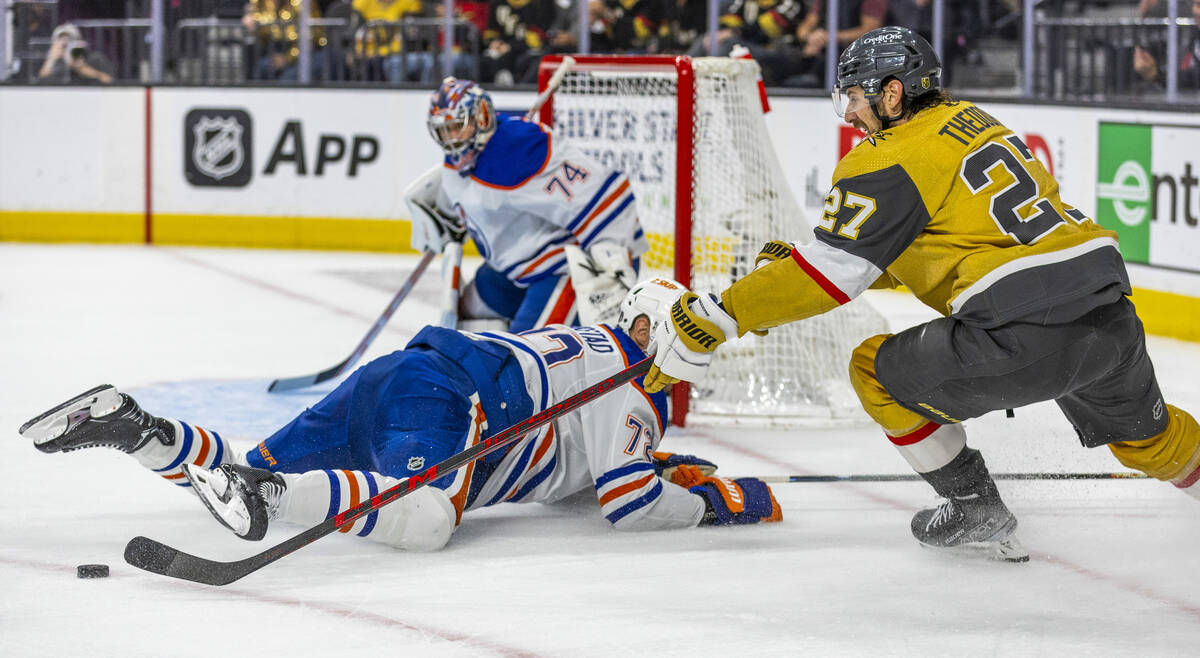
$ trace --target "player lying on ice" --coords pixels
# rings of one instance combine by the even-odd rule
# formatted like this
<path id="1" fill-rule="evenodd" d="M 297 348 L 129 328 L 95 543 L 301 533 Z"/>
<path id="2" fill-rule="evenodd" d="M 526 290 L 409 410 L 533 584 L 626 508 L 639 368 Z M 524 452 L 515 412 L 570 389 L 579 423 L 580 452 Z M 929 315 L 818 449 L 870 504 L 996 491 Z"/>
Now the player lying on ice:
<path id="1" fill-rule="evenodd" d="M 472 81 L 447 78 L 432 96 L 426 125 L 445 158 L 411 185 L 404 194 L 413 220 L 412 246 L 419 251 L 441 252 L 448 241 L 460 241 L 467 232 L 485 260 L 461 294 L 458 313 L 462 328 L 476 328 L 487 321 L 516 333 L 548 324 L 577 324 L 577 294 L 589 296 L 602 313 L 615 308 L 636 279 L 637 258 L 649 248 L 637 218 L 637 206 L 628 178 L 572 146 L 555 140 L 550 130 L 535 121 L 498 117 L 489 95 Z M 595 274 L 584 289 L 568 275 L 568 258 L 584 262 Z"/>
<path id="2" fill-rule="evenodd" d="M 312 526 L 524 419 L 645 357 L 654 328 L 684 289 L 674 282 L 657 279 L 637 284 L 624 298 L 616 324 L 576 327 L 557 325 L 521 334 L 464 332 L 426 327 L 404 349 L 373 361 L 354 372 L 328 396 L 251 450 L 237 454 L 218 433 L 186 422 L 149 415 L 130 397 L 107 385 L 87 392 L 26 423 L 19 431 L 48 454 L 105 445 L 129 453 L 144 466 L 179 486 L 191 486 L 216 518 L 240 537 L 258 541 L 274 520 Z M 713 476 L 714 464 L 694 457 L 656 452 L 667 417 L 665 393 L 648 395 L 637 380 L 590 403 L 518 441 L 364 517 L 343 531 L 404 549 L 433 551 L 445 545 L 465 512 L 502 502 L 554 502 L 586 488 L 594 488 L 602 513 L 618 530 L 648 530 L 782 520 L 781 512 L 767 484 L 753 478 L 730 480 Z"/>
<path id="3" fill-rule="evenodd" d="M 1107 446 L 1121 463 L 1200 497 L 1200 427 L 1189 413 L 1164 403 L 1146 350 L 1143 328 L 1128 298 L 1132 290 L 1115 235 L 1060 199 L 1056 181 L 1015 134 L 972 103 L 956 101 L 939 88 L 940 64 L 928 42 L 905 28 L 883 27 L 865 34 L 849 46 L 839 59 L 835 103 L 846 121 L 870 134 L 839 162 L 814 240 L 805 244 L 769 243 L 760 255 L 760 266 L 717 296 L 687 294 L 678 301 L 656 339 L 659 348 L 645 382 L 649 392 L 674 381 L 700 379 L 716 347 L 729 338 L 818 315 L 850 301 L 868 287 L 904 285 L 923 302 L 946 316 L 896 334 L 870 337 L 851 354 L 850 375 L 863 406 L 915 470 L 946 500 L 941 506 L 916 512 L 910 528 L 921 544 L 939 548 L 981 547 L 995 556 L 1014 561 L 1029 559 L 1013 534 L 1018 521 L 1005 506 L 979 452 L 968 447 L 961 421 L 995 411 L 1054 399 L 1087 447 Z"/>

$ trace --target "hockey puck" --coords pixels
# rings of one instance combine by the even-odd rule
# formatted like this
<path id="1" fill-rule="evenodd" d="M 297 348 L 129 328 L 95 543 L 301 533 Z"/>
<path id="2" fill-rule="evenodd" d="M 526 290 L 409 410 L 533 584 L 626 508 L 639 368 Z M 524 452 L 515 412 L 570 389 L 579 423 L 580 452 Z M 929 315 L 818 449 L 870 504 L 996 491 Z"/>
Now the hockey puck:
<path id="1" fill-rule="evenodd" d="M 78 578 L 86 579 L 99 578 L 104 578 L 109 576 L 109 566 L 105 564 L 85 564 L 77 566 L 77 574 Z"/>

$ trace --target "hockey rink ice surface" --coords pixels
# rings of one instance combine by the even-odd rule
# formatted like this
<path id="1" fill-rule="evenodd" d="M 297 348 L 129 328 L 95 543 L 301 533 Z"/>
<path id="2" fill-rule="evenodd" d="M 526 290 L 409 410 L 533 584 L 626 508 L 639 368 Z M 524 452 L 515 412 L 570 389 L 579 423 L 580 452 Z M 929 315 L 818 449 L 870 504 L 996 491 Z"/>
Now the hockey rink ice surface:
<path id="1" fill-rule="evenodd" d="M 1194 656 L 1200 634 L 1200 504 L 1159 482 L 1143 480 L 999 482 L 1032 558 L 1026 565 L 950 557 L 919 548 L 907 529 L 913 511 L 937 500 L 924 482 L 773 484 L 785 518 L 780 524 L 635 534 L 612 531 L 588 491 L 555 506 L 507 504 L 468 514 L 445 550 L 431 554 L 406 553 L 337 533 L 226 587 L 208 587 L 138 571 L 121 559 L 126 541 L 142 534 L 204 557 L 234 561 L 300 532 L 298 526 L 276 526 L 260 544 L 241 541 L 218 524 L 190 493 L 167 484 L 124 455 L 104 448 L 44 456 L 17 434 L 19 424 L 79 392 L 106 382 L 132 393 L 150 413 L 180 417 L 220 432 L 242 450 L 252 445 L 332 387 L 277 397 L 265 393 L 269 380 L 323 370 L 347 356 L 411 270 L 416 257 L 379 254 L 178 248 L 0 245 L 0 656 L 326 656 L 365 653 L 393 656 L 1025 656 L 1037 655 Z M 724 476 L 910 472 L 905 462 L 872 426 L 795 430 L 670 429 L 661 448 L 715 460 Z M 968 421 L 969 444 L 982 449 L 993 472 L 1124 470 L 1104 449 L 1085 451 L 1054 405 L 1044 404 Z M 1167 401 L 1200 413 L 1200 345 L 1152 337 L 1149 345 Z M 399 349 L 426 322 L 436 321 L 437 260 L 367 355 Z M 902 294 L 881 293 L 870 298 L 899 329 L 933 314 Z M 77 580 L 75 566 L 108 563 L 111 578 Z"/>

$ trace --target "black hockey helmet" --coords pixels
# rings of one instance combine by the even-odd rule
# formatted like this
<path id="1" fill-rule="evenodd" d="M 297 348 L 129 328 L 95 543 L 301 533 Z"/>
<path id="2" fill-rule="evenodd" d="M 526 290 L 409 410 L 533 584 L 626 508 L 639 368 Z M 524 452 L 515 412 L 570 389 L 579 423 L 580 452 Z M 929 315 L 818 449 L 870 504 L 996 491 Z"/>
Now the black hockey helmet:
<path id="1" fill-rule="evenodd" d="M 838 61 L 836 82 L 833 91 L 835 109 L 840 116 L 844 114 L 847 106 L 843 93 L 854 86 L 861 86 L 867 99 L 874 106 L 886 80 L 893 76 L 903 84 L 905 98 L 914 98 L 939 89 L 942 65 L 934 49 L 924 38 L 905 27 L 888 26 L 875 29 L 861 36 L 843 51 Z"/>

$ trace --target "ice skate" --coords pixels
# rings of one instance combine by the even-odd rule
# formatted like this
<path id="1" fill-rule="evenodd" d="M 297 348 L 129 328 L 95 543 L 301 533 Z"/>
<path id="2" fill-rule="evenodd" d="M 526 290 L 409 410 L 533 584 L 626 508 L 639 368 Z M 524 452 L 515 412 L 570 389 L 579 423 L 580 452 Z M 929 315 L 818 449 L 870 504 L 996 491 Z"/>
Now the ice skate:
<path id="1" fill-rule="evenodd" d="M 286 490 L 287 485 L 281 476 L 268 470 L 239 465 L 227 464 L 213 470 L 207 470 L 190 465 L 184 466 L 183 471 L 204 504 L 219 522 L 244 539 L 256 541 L 264 537 L 270 520 L 276 514 L 282 493 Z"/>
<path id="2" fill-rule="evenodd" d="M 914 515 L 911 526 L 914 537 L 926 547 L 966 554 L 980 554 L 988 558 L 1012 562 L 1025 562 L 1029 560 L 1029 555 L 1014 534 L 1018 520 L 1007 508 L 998 495 L 983 495 L 976 493 L 963 496 L 952 496 L 937 507 L 924 509 Z"/>
<path id="3" fill-rule="evenodd" d="M 133 453 L 153 439 L 165 445 L 174 444 L 174 432 L 169 423 L 143 411 L 131 397 L 121 393 L 110 385 L 102 385 L 85 392 L 28 421 L 20 427 L 19 432 L 23 437 L 32 439 L 36 448 L 45 453 L 66 452 L 91 447 L 110 447 L 128 453 Z"/>

